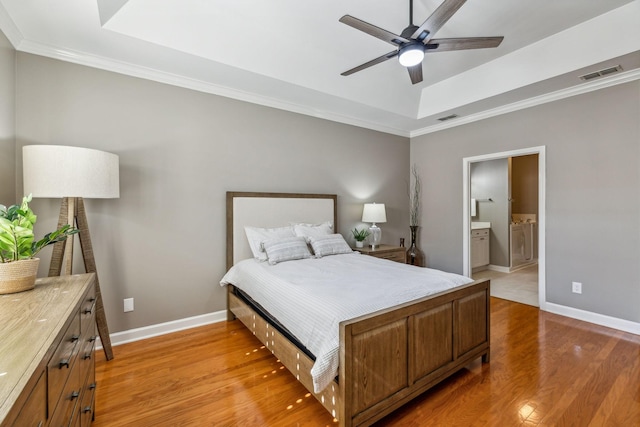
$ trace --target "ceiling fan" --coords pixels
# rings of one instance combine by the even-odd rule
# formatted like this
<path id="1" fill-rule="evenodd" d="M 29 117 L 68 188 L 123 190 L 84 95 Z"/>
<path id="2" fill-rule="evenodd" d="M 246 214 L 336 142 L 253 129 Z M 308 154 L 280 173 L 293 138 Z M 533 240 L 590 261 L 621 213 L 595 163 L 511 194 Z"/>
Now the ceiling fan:
<path id="1" fill-rule="evenodd" d="M 395 34 L 349 15 L 345 15 L 338 21 L 378 38 L 395 46 L 395 50 L 365 63 L 342 73 L 343 76 L 347 76 L 393 58 L 397 56 L 401 65 L 407 67 L 412 84 L 420 83 L 423 79 L 422 64 L 425 53 L 459 50 L 487 48 L 496 48 L 502 41 L 504 37 L 480 37 L 432 39 L 435 34 L 456 12 L 467 0 L 446 0 L 418 27 L 413 24 L 413 0 L 409 0 L 409 26 L 404 29 L 399 36 Z"/>

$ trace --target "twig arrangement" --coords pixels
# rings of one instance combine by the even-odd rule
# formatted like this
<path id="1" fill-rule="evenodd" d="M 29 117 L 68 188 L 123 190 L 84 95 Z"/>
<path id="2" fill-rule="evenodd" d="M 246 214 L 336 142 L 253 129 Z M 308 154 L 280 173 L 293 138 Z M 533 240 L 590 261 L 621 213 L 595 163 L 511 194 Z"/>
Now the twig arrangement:
<path id="1" fill-rule="evenodd" d="M 417 170 L 417 166 L 414 164 L 411 169 L 412 179 L 412 183 L 409 188 L 410 208 L 410 226 L 418 226 L 420 217 L 420 206 L 421 184 L 421 180 Z"/>

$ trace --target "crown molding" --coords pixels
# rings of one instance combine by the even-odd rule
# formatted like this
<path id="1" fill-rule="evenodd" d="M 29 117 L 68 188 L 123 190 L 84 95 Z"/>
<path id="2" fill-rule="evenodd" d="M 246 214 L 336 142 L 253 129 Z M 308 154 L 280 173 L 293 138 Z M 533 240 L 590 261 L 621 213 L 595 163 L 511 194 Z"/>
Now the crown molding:
<path id="1" fill-rule="evenodd" d="M 569 88 L 534 97 L 470 115 L 457 118 L 451 121 L 427 127 L 410 132 L 410 138 L 436 132 L 470 123 L 505 114 L 559 100 L 587 93 L 625 83 L 640 79 L 640 69 L 630 70 L 607 78 L 585 83 Z"/>
<path id="2" fill-rule="evenodd" d="M 22 34 L 2 4 L 0 2 L 0 29 L 5 35 L 16 51 L 24 39 Z"/>
<path id="3" fill-rule="evenodd" d="M 121 61 L 67 49 L 61 49 L 23 39 L 22 35 L 4 9 L 0 6 L 0 27 L 13 45 L 19 51 L 139 78 L 211 94 L 322 119 L 408 138 L 413 138 L 520 110 L 590 92 L 640 79 L 640 69 L 633 70 L 550 93 L 516 102 L 470 115 L 457 118 L 448 122 L 433 125 L 414 130 L 407 130 L 389 126 L 326 110 L 322 110 L 278 99 L 162 71 Z"/>
<path id="4" fill-rule="evenodd" d="M 19 44 L 19 51 L 99 69 L 171 85 L 269 107 L 363 128 L 409 138 L 409 131 L 402 129 L 386 126 L 373 122 L 359 119 L 355 117 L 318 109 L 286 101 L 208 82 L 157 70 L 146 67 L 112 59 L 67 49 L 60 49 L 40 43 L 24 40 Z"/>

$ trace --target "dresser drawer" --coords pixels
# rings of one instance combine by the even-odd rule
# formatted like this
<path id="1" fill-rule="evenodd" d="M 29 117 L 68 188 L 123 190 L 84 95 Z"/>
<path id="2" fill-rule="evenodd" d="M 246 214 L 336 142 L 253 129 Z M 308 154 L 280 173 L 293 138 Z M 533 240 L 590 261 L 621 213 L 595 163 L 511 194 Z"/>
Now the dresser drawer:
<path id="1" fill-rule="evenodd" d="M 94 359 L 95 353 L 94 348 L 96 339 L 96 335 L 89 336 L 83 336 L 82 346 L 77 357 L 77 363 L 80 367 L 80 375 L 82 379 L 86 378 L 88 370 L 94 366 Z"/>
<path id="2" fill-rule="evenodd" d="M 65 383 L 61 394 L 56 395 L 60 397 L 53 413 L 49 427 L 63 427 L 70 426 L 76 414 L 76 409 L 79 405 L 82 389 L 80 373 L 80 365 L 77 361 L 72 366 L 68 376 L 67 382 Z"/>
<path id="3" fill-rule="evenodd" d="M 94 417 L 94 407 L 96 382 L 95 377 L 94 362 L 92 358 L 92 367 L 89 371 L 83 386 L 84 387 L 81 404 L 79 408 L 80 424 L 81 427 L 86 427 L 90 425 Z"/>
<path id="4" fill-rule="evenodd" d="M 40 377 L 30 394 L 26 402 L 20 411 L 19 415 L 15 420 L 12 425 L 29 427 L 44 426 L 47 417 L 46 408 L 46 376 L 42 370 Z"/>
<path id="5" fill-rule="evenodd" d="M 47 366 L 48 382 L 48 407 L 50 412 L 54 410 L 59 397 L 72 372 L 76 356 L 79 350 L 80 332 L 80 319 L 78 314 L 76 314 L 69 325 L 56 349 Z"/>
<path id="6" fill-rule="evenodd" d="M 81 330 L 84 331 L 92 325 L 95 325 L 95 316 L 96 300 L 95 287 L 91 286 L 87 292 L 83 300 L 82 304 L 80 308 L 80 320 Z"/>

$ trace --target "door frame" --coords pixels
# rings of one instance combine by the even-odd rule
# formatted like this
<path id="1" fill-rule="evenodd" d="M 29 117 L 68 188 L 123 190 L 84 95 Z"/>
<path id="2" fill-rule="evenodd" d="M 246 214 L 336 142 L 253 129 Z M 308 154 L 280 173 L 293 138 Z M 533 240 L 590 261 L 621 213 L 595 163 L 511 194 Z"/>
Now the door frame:
<path id="1" fill-rule="evenodd" d="M 546 145 L 528 148 L 501 152 L 463 158 L 463 274 L 471 278 L 471 253 L 470 245 L 471 221 L 470 208 L 471 164 L 477 162 L 507 158 L 534 154 L 538 154 L 538 217 L 537 221 L 538 227 L 538 301 L 540 309 L 546 310 L 546 285 L 545 281 L 546 261 L 545 239 L 546 219 Z"/>

